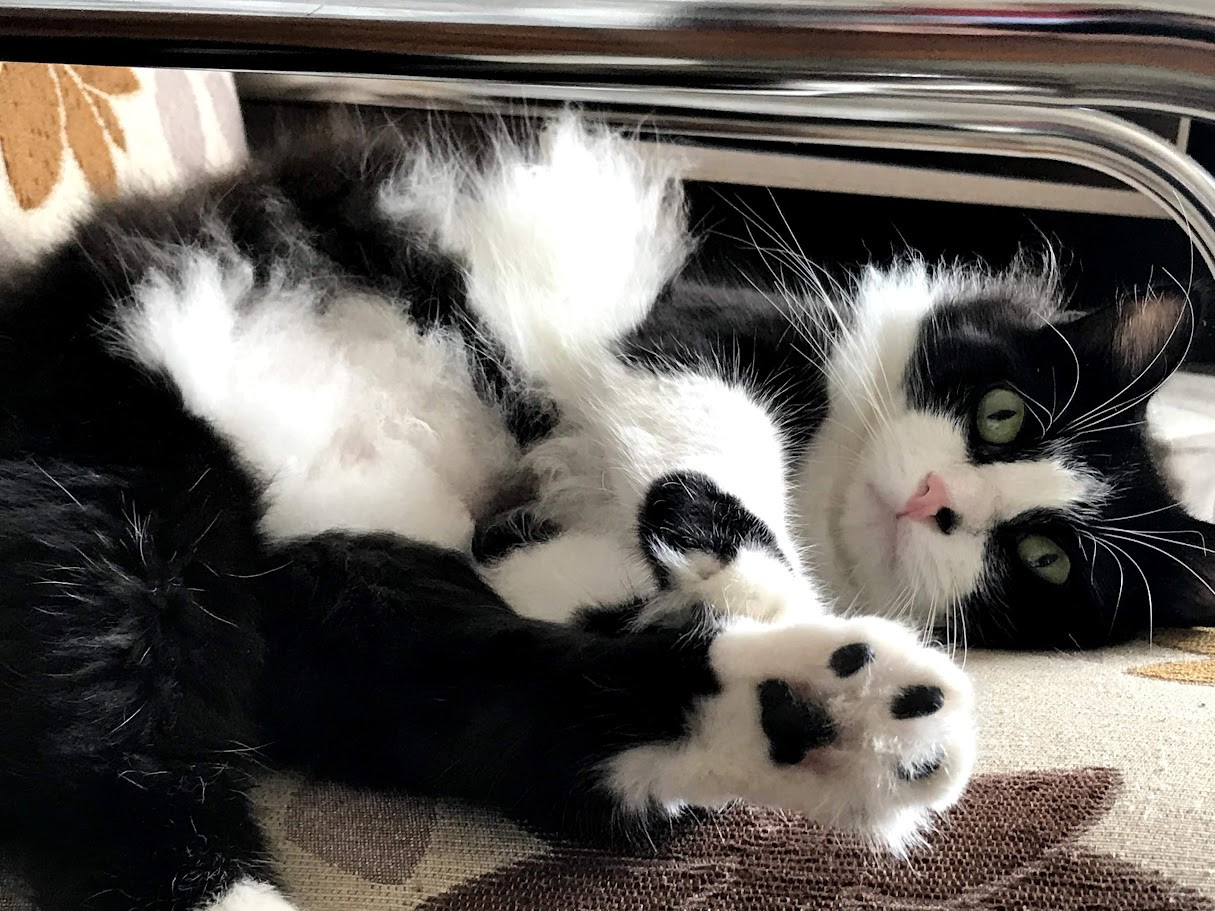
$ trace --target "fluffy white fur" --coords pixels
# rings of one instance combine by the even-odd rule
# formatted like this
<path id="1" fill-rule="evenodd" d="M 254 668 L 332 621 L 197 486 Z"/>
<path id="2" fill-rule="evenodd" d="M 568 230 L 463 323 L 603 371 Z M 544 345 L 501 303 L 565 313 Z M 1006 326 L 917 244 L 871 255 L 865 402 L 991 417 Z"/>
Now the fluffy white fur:
<path id="1" fill-rule="evenodd" d="M 286 899 L 278 889 L 269 884 L 250 879 L 243 879 L 214 901 L 199 911 L 298 911 L 297 906 Z"/>
<path id="2" fill-rule="evenodd" d="M 455 201 L 456 218 L 435 223 L 435 234 L 441 246 L 467 263 L 469 300 L 493 334 L 505 344 L 514 361 L 566 397 L 599 390 L 604 347 L 624 335 L 646 316 L 662 286 L 674 275 L 687 253 L 679 188 L 675 176 L 605 129 L 588 129 L 567 116 L 544 131 L 535 155 L 510 146 L 499 149 L 496 166 Z"/>
<path id="3" fill-rule="evenodd" d="M 475 516 L 494 492 L 499 476 L 512 468 L 519 454 L 496 413 L 480 401 L 470 381 L 465 351 L 459 340 L 443 332 L 422 333 L 388 300 L 361 293 L 337 293 L 280 277 L 266 286 L 255 286 L 251 264 L 236 257 L 184 249 L 169 270 L 151 274 L 141 285 L 114 332 L 119 344 L 143 365 L 168 375 L 181 391 L 187 408 L 219 429 L 267 486 L 263 527 L 271 537 L 284 538 L 329 530 L 388 531 L 462 550 L 468 547 Z M 323 312 L 317 305 L 332 296 Z"/>
<path id="4" fill-rule="evenodd" d="M 551 540 L 515 551 L 484 570 L 484 577 L 512 608 L 521 615 L 554 622 L 566 622 L 580 609 L 594 606 L 621 604 L 653 588 L 652 573 L 638 552 L 635 543 L 623 535 L 595 534 L 583 531 L 571 531 Z"/>
<path id="5" fill-rule="evenodd" d="M 658 556 L 676 583 L 672 590 L 653 596 L 638 620 L 643 624 L 653 621 L 667 610 L 675 610 L 697 602 L 712 604 L 721 615 L 765 621 L 789 621 L 822 615 L 825 611 L 825 602 L 807 576 L 767 550 L 743 546 L 732 561 L 724 564 L 712 555 L 701 552 L 683 553 L 660 549 Z"/>
<path id="6" fill-rule="evenodd" d="M 609 770 L 618 793 L 639 806 L 653 799 L 666 804 L 721 805 L 735 799 L 796 810 L 821 823 L 863 831 L 896 853 L 904 853 L 930 825 L 933 814 L 951 805 L 961 794 L 975 761 L 975 742 L 971 716 L 971 689 L 966 676 L 941 653 L 922 648 L 905 628 L 877 618 L 849 619 L 823 617 L 792 625 L 738 621 L 713 643 L 712 664 L 723 685 L 721 694 L 704 699 L 691 737 L 680 745 L 636 747 L 613 760 Z M 811 751 L 800 765 L 777 766 L 768 757 L 769 743 L 760 726 L 757 685 L 769 678 L 782 679 L 829 709 L 839 734 L 833 745 Z M 927 717 L 900 721 L 891 717 L 890 703 L 902 688 L 913 682 L 941 686 L 946 707 Z M 855 642 L 868 642 L 876 653 L 873 662 L 851 677 L 840 679 L 828 667 L 830 656 L 837 648 Z M 897 777 L 898 766 L 928 763 L 939 757 L 941 769 L 923 780 L 908 782 Z"/>

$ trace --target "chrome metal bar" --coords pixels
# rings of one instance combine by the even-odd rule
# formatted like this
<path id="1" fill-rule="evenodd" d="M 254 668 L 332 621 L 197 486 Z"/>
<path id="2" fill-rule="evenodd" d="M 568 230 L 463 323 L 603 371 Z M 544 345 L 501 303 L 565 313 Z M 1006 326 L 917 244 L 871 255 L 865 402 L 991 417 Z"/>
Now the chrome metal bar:
<path id="1" fill-rule="evenodd" d="M 223 67 L 248 71 L 377 75 L 394 79 L 391 91 L 375 80 L 313 85 L 313 98 L 359 86 L 397 104 L 405 98 L 502 110 L 520 105 L 583 103 L 614 119 L 703 139 L 734 137 L 854 146 L 911 148 L 1061 159 L 1109 174 L 1151 197 L 1188 231 L 1209 267 L 1215 272 L 1215 180 L 1166 141 L 1101 108 L 1163 111 L 1215 121 L 1215 4 L 1208 0 L 1109 0 L 1101 5 L 1077 0 L 1001 0 L 973 10 L 947 0 L 718 0 L 619 0 L 613 3 L 537 2 L 515 8 L 495 0 L 432 0 L 406 4 L 381 0 L 332 0 L 309 10 L 287 3 L 287 15 L 274 15 L 269 0 L 193 0 L 190 13 L 162 0 L 52 0 L 0 8 L 0 58 Z"/>
<path id="2" fill-rule="evenodd" d="M 531 77 L 578 84 L 587 79 L 636 84 L 778 89 L 808 79 L 851 75 L 884 81 L 887 91 L 949 91 L 949 80 L 979 80 L 1011 102 L 1044 92 L 1061 101 L 1097 106 L 1121 105 L 1210 117 L 1215 108 L 1215 2 L 1203 0 L 998 0 L 966 6 L 964 0 L 616 0 L 538 0 L 519 6 L 497 0 L 332 0 L 315 3 L 287 0 L 52 0 L 9 3 L 0 6 L 0 59 L 67 59 L 281 71 L 478 77 L 487 79 Z"/>
<path id="3" fill-rule="evenodd" d="M 658 135 L 873 148 L 895 148 L 1052 159 L 1088 167 L 1118 179 L 1155 201 L 1188 233 L 1210 271 L 1215 275 L 1215 178 L 1167 140 L 1112 113 L 1091 108 L 960 100 L 958 92 L 949 96 L 886 95 L 878 88 L 862 93 L 854 83 L 835 86 L 825 80 L 804 93 L 783 93 L 585 85 L 581 86 L 453 80 L 351 80 L 335 83 L 322 79 L 305 79 L 296 86 L 295 97 L 395 104 L 407 103 L 507 113 L 530 112 L 571 103 L 583 105 L 610 121 Z M 256 95 L 258 81 L 250 83 Z"/>

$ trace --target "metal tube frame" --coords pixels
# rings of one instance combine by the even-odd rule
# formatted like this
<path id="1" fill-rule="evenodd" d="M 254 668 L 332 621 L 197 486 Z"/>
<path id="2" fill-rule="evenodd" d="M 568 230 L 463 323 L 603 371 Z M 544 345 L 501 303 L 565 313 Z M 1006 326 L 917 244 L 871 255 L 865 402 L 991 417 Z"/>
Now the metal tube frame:
<path id="1" fill-rule="evenodd" d="M 125 8 L 100 0 L 58 0 L 0 11 L 0 58 L 211 67 L 257 72 L 330 74 L 297 85 L 296 97 L 429 104 L 506 112 L 578 103 L 616 121 L 673 136 L 1031 157 L 1065 161 L 1110 175 L 1154 200 L 1186 231 L 1207 266 L 1215 275 L 1215 178 L 1176 146 L 1113 110 L 1164 112 L 1215 121 L 1215 6 L 1198 0 L 1110 0 L 1104 8 L 1076 0 L 990 2 L 980 12 L 890 0 L 859 0 L 850 3 L 640 0 L 601 6 L 573 1 L 516 12 L 495 0 L 460 0 L 381 9 L 379 18 L 231 16 L 166 12 L 147 0 L 127 0 Z M 644 54 L 666 39 L 667 54 Z M 813 52 L 822 47 L 843 49 L 825 57 Z"/>

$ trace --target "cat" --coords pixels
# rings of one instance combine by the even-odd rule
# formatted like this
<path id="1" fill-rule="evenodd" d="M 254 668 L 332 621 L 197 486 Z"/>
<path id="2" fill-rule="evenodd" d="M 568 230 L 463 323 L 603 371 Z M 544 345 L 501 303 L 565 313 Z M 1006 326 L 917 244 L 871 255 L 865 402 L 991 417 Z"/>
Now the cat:
<path id="1" fill-rule="evenodd" d="M 295 907 L 280 885 L 247 794 L 262 766 L 490 803 L 542 829 L 579 837 L 645 839 L 686 810 L 740 799 L 790 809 L 904 854 L 962 792 L 975 762 L 973 699 L 966 675 L 919 631 L 964 623 L 969 643 L 1104 645 L 1154 624 L 1207 620 L 1205 526 L 1183 515 L 1151 462 L 1141 422 L 1147 397 L 1182 359 L 1195 316 L 1183 295 L 1159 295 L 1074 317 L 1063 312 L 1049 278 L 909 264 L 864 275 L 847 295 L 809 292 L 787 300 L 689 278 L 690 239 L 676 175 L 616 135 L 567 115 L 533 132 L 492 129 L 487 143 L 442 132 L 323 141 L 174 197 L 120 201 L 81 226 L 72 242 L 7 282 L 0 299 L 0 792 L 6 827 L 34 856 L 40 898 L 50 906 L 285 911 Z"/>

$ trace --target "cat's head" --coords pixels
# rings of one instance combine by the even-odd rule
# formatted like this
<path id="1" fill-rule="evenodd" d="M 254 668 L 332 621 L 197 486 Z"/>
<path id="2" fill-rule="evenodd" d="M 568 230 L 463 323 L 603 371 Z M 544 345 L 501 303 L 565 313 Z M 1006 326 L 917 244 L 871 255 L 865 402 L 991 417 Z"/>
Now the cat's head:
<path id="1" fill-rule="evenodd" d="M 1183 293 L 1152 294 L 1078 314 L 1061 311 L 1052 279 L 932 271 L 918 263 L 894 272 L 870 272 L 860 283 L 854 322 L 831 359 L 831 410 L 808 470 L 827 466 L 834 480 L 822 540 L 834 580 L 872 609 L 946 631 L 949 640 L 1008 647 L 1092 647 L 1123 640 L 1151 627 L 1215 623 L 1215 528 L 1187 515 L 1167 487 L 1153 455 L 1146 420 L 1147 401 L 1181 362 L 1193 337 L 1197 316 Z"/>

